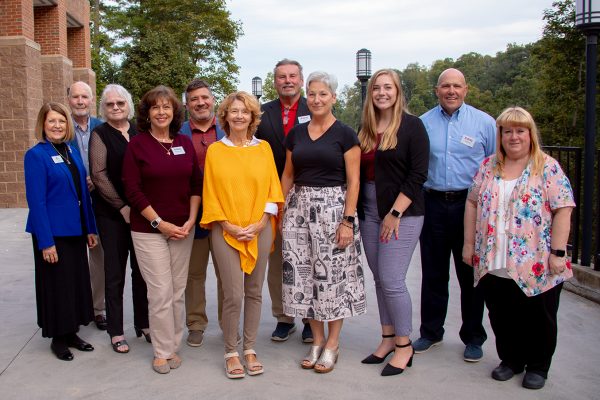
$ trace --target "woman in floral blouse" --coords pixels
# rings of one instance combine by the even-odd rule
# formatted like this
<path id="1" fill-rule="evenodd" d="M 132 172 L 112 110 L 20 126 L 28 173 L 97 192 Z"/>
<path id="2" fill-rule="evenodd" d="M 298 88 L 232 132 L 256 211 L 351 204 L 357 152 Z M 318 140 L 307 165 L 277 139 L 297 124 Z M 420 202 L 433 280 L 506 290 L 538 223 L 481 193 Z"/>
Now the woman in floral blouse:
<path id="1" fill-rule="evenodd" d="M 463 249 L 463 261 L 474 267 L 475 282 L 483 285 L 492 328 L 495 334 L 497 350 L 501 363 L 492 373 L 492 378 L 501 381 L 509 380 L 515 374 L 526 370 L 522 386 L 531 389 L 541 389 L 544 385 L 556 346 L 557 330 L 557 311 L 563 282 L 572 276 L 571 265 L 565 256 L 570 227 L 571 210 L 575 205 L 570 184 L 557 161 L 541 150 L 536 125 L 531 115 L 521 107 L 512 107 L 503 111 L 497 120 L 497 153 L 482 162 L 470 189 L 465 212 L 465 241 Z"/>

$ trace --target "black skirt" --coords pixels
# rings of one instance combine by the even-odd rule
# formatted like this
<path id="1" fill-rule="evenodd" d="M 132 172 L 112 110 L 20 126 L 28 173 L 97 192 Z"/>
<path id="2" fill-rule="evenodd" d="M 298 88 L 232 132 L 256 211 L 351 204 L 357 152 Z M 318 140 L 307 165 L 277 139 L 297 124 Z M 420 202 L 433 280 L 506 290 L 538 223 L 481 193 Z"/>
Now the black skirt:
<path id="1" fill-rule="evenodd" d="M 54 237 L 55 244 L 58 256 L 58 263 L 52 264 L 44 261 L 42 251 L 38 249 L 38 245 L 35 236 L 33 238 L 37 311 L 37 322 L 42 331 L 42 337 L 55 337 L 71 333 L 77 332 L 80 325 L 86 325 L 94 319 L 94 315 L 87 252 L 87 235 L 66 237 Z"/>

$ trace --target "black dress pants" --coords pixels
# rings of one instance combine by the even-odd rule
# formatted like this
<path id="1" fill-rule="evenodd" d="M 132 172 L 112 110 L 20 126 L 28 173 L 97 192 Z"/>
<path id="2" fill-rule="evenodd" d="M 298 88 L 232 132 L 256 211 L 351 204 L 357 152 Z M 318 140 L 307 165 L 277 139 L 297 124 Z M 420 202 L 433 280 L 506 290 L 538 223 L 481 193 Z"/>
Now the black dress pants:
<path id="1" fill-rule="evenodd" d="M 482 345 L 487 338 L 482 322 L 484 309 L 484 301 L 481 289 L 473 287 L 474 283 L 473 268 L 462 262 L 462 252 L 464 233 L 463 223 L 466 195 L 456 198 L 448 199 L 425 192 L 425 215 L 424 224 L 420 238 L 422 269 L 421 308 L 421 317 L 420 336 L 435 341 L 439 341 L 443 339 L 449 296 L 450 256 L 453 256 L 458 280 L 461 290 L 461 307 L 462 323 L 459 334 L 464 344 Z"/>
<path id="2" fill-rule="evenodd" d="M 122 218 L 118 220 L 100 215 L 96 217 L 98 229 L 100 234 L 104 252 L 105 266 L 105 301 L 106 305 L 107 331 L 111 337 L 123 335 L 123 294 L 125 282 L 127 259 L 130 255 L 132 296 L 134 312 L 134 325 L 141 330 L 149 327 L 148 311 L 147 288 L 140 272 L 135 254 L 129 225 Z"/>
<path id="3" fill-rule="evenodd" d="M 557 343 L 557 314 L 562 283 L 547 291 L 532 297 L 527 297 L 513 280 L 488 274 L 481 279 L 480 284 L 484 290 L 485 302 L 489 311 L 490 322 L 495 335 L 497 352 L 502 364 L 511 368 L 516 374 L 526 369 L 546 378 Z"/>

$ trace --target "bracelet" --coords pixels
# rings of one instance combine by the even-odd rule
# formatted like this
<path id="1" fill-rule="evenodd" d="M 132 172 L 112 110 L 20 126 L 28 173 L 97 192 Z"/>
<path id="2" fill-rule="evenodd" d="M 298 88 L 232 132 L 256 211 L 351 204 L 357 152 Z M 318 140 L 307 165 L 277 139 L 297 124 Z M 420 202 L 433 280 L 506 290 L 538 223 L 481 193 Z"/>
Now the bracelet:
<path id="1" fill-rule="evenodd" d="M 355 228 L 354 227 L 354 226 L 343 221 L 341 222 L 340 223 L 340 224 L 351 229 Z"/>

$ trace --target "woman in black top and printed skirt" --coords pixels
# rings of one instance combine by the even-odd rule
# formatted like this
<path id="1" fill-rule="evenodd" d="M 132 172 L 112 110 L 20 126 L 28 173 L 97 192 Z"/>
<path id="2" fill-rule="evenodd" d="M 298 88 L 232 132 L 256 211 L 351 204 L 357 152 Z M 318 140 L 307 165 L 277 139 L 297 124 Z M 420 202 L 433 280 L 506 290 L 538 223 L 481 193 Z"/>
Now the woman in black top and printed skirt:
<path id="1" fill-rule="evenodd" d="M 283 294 L 284 312 L 291 317 L 308 318 L 314 335 L 314 344 L 300 365 L 306 369 L 313 369 L 320 373 L 331 372 L 339 354 L 339 338 L 344 318 L 362 314 L 366 311 L 366 301 L 364 289 L 364 275 L 360 260 L 360 239 L 355 217 L 359 186 L 360 150 L 356 133 L 333 116 L 332 107 L 336 100 L 337 81 L 334 76 L 321 72 L 314 72 L 308 77 L 306 88 L 308 106 L 313 117 L 310 122 L 298 125 L 289 132 L 285 142 L 287 150 L 286 163 L 282 178 L 282 186 L 286 200 L 283 219 Z M 325 322 L 328 322 L 328 336 L 325 335 Z"/>

